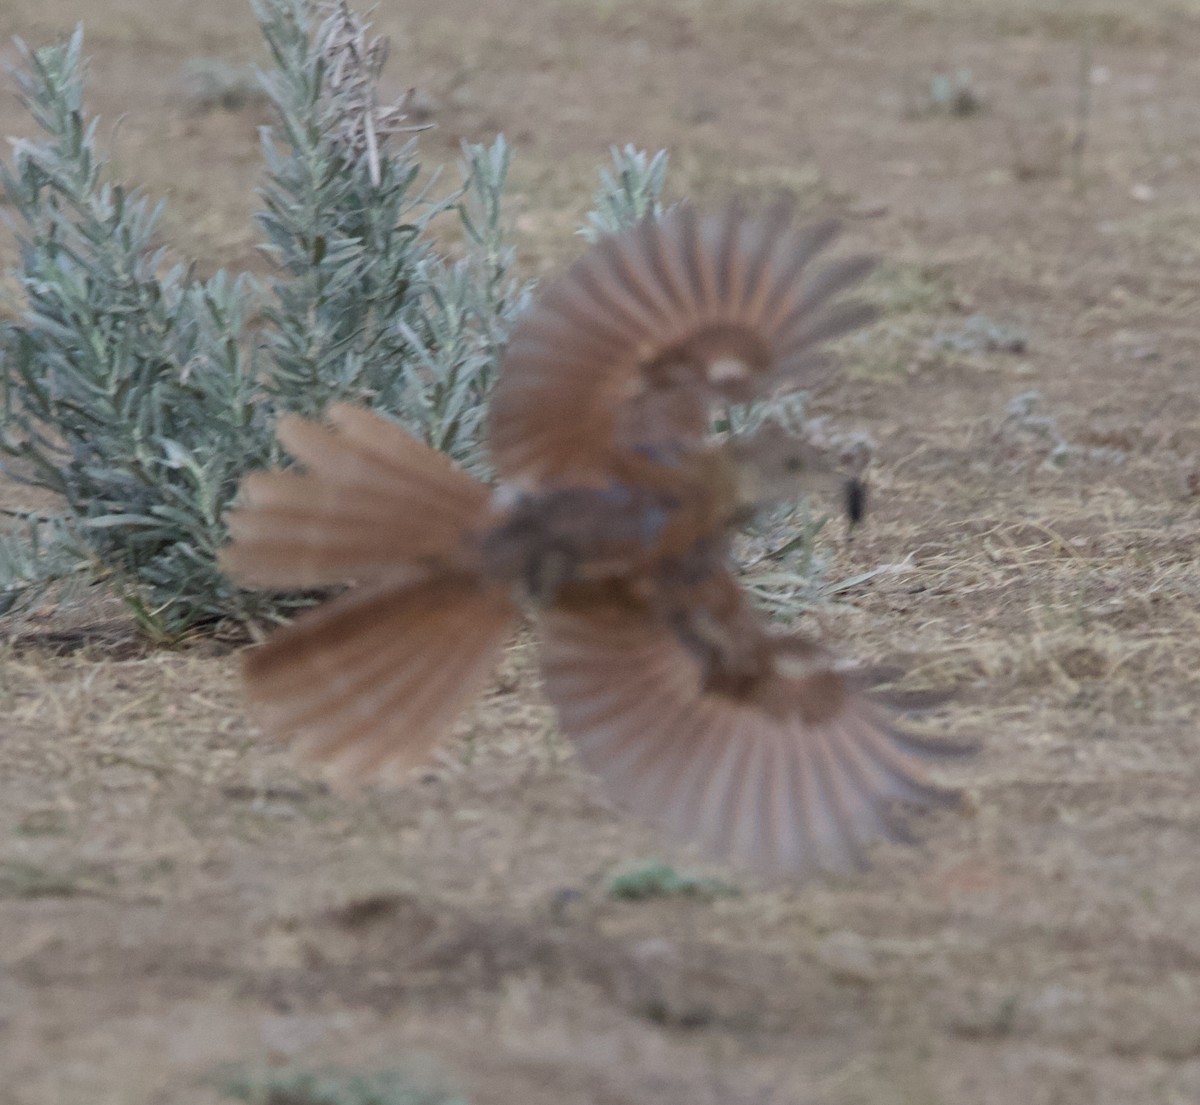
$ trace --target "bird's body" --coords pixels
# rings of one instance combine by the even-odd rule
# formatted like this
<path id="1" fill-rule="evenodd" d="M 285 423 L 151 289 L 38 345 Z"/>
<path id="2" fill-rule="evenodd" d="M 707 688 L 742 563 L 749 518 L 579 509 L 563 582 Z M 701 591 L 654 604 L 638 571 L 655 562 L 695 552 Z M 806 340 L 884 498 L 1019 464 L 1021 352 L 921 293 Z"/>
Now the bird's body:
<path id="1" fill-rule="evenodd" d="M 831 264 L 810 276 L 806 262 L 833 237 L 828 223 L 789 232 L 781 209 L 754 221 L 733 209 L 702 223 L 687 208 L 596 247 L 554 284 L 516 327 L 493 399 L 489 436 L 501 483 L 491 490 L 391 422 L 348 406 L 331 409 L 332 429 L 290 417 L 281 423 L 281 441 L 308 472 L 261 473 L 248 478 L 225 562 L 247 584 L 297 588 L 356 581 L 358 587 L 280 631 L 247 659 L 247 680 L 269 730 L 301 739 L 309 753 L 346 777 L 420 763 L 463 704 L 476 694 L 525 607 L 533 607 L 541 626 L 547 691 L 586 765 L 602 776 L 618 801 L 721 854 L 796 874 L 858 862 L 867 837 L 901 833 L 888 808 L 891 799 L 951 800 L 954 796 L 925 779 L 922 762 L 947 750 L 894 728 L 891 706 L 813 641 L 771 629 L 731 573 L 730 540 L 740 525 L 815 465 L 805 446 L 769 428 L 750 438 L 716 443 L 707 434 L 712 403 L 749 401 L 812 377 L 820 342 L 866 321 L 868 309 L 832 299 L 868 269 L 861 258 Z"/>

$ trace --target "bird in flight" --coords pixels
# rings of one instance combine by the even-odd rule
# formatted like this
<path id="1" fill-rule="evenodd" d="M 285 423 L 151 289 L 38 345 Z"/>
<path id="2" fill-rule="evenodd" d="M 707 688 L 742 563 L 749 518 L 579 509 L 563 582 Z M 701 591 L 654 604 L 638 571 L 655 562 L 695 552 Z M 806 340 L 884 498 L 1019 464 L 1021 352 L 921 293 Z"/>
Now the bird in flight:
<path id="1" fill-rule="evenodd" d="M 542 291 L 512 332 L 491 402 L 487 432 L 498 484 L 489 488 L 389 419 L 346 404 L 330 407 L 327 426 L 289 415 L 280 421 L 279 439 L 302 468 L 250 474 L 228 521 L 233 543 L 223 551 L 224 567 L 242 584 L 280 590 L 355 584 L 245 654 L 247 691 L 267 732 L 291 740 L 341 781 L 393 775 L 425 762 L 455 717 L 480 691 L 526 609 L 537 615 L 546 692 L 585 766 L 599 776 L 616 803 L 721 857 L 750 867 L 800 876 L 862 865 L 870 838 L 905 836 L 894 801 L 952 804 L 959 795 L 928 778 L 926 764 L 959 749 L 899 729 L 897 714 L 922 702 L 876 690 L 869 670 L 850 668 L 819 643 L 770 626 L 731 572 L 731 537 L 756 513 L 828 467 L 803 443 L 774 427 L 720 441 L 709 432 L 715 406 L 750 402 L 813 384 L 825 364 L 821 346 L 873 318 L 870 306 L 841 296 L 873 267 L 866 257 L 814 262 L 839 229 L 832 220 L 794 228 L 785 204 L 754 218 L 734 204 L 709 218 L 684 205 L 599 242 Z M 861 488 L 852 485 L 847 510 L 861 512 Z"/>

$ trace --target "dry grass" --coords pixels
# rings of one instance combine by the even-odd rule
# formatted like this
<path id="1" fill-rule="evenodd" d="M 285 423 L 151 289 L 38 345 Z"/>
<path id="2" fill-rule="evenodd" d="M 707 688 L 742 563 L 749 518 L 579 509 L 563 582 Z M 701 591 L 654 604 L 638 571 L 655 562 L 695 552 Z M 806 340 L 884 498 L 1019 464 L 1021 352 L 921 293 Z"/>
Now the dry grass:
<path id="1" fill-rule="evenodd" d="M 850 543 L 830 526 L 828 578 L 847 579 L 896 563 L 804 617 L 859 656 L 904 661 L 921 682 L 957 682 L 962 695 L 933 726 L 980 742 L 980 756 L 952 772 L 972 796 L 969 813 L 916 816 L 920 849 L 880 848 L 873 873 L 797 887 L 745 885 L 740 896 L 613 901 L 607 885 L 621 865 L 658 859 L 690 871 L 694 858 L 612 815 L 552 727 L 524 641 L 448 750 L 447 765 L 398 793 L 335 797 L 254 736 L 241 711 L 233 657 L 199 645 L 171 652 L 142 648 L 110 606 L 44 610 L 0 656 L 0 1064 L 4 1105 L 222 1102 L 213 1073 L 232 1061 L 385 1071 L 410 1052 L 434 1055 L 472 1102 L 891 1105 L 1185 1105 L 1200 1098 L 1200 890 L 1194 858 L 1200 815 L 1194 686 L 1200 663 L 1200 405 L 1197 294 L 1200 36 L 1195 3 L 976 4 L 834 2 L 811 9 L 780 3 L 494 3 L 453 0 L 380 10 L 382 28 L 397 35 L 393 75 L 436 99 L 432 160 L 501 126 L 515 142 L 518 227 L 531 273 L 565 259 L 610 142 L 673 146 L 673 194 L 785 189 L 849 217 L 852 242 L 891 258 L 875 289 L 890 311 L 867 343 L 847 345 L 848 372 L 814 399 L 814 412 L 870 432 L 877 444 L 872 517 Z M 252 261 L 248 212 L 257 163 L 255 112 L 188 114 L 178 92 L 187 59 L 200 54 L 244 63 L 256 51 L 242 0 L 187 4 L 49 2 L 5 7 L 0 31 L 36 38 L 87 15 L 97 52 L 95 101 L 109 120 L 128 111 L 118 142 L 122 169 L 173 195 L 173 232 L 208 265 Z M 1088 139 L 1081 169 L 1025 174 L 1018 161 L 1075 123 L 1080 50 L 1094 51 Z M 908 118 L 905 106 L 930 73 L 970 69 L 988 110 L 966 118 Z M 1048 465 L 1044 437 L 1004 422 L 1011 399 L 1035 390 L 1068 454 Z M 1023 351 L 936 341 L 978 312 L 1027 336 Z M 22 488 L 4 485 L 2 505 L 27 505 Z M 0 131 L 24 126 L 5 100 Z"/>

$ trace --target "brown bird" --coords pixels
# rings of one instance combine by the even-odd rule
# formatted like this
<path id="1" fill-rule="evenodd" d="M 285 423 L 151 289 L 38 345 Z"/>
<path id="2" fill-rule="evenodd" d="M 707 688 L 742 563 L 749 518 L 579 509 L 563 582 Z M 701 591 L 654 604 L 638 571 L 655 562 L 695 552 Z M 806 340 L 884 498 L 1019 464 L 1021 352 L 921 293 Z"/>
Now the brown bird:
<path id="1" fill-rule="evenodd" d="M 687 205 L 596 245 L 546 289 L 514 329 L 492 401 L 488 430 L 499 485 L 491 490 L 384 417 L 342 404 L 329 410 L 330 428 L 289 416 L 280 422 L 280 440 L 305 470 L 251 474 L 228 524 L 235 542 L 223 553 L 226 569 L 245 584 L 282 589 L 357 584 L 246 654 L 247 687 L 269 733 L 298 739 L 303 751 L 344 780 L 407 769 L 424 761 L 459 711 L 479 692 L 526 606 L 537 611 L 547 692 L 566 732 L 618 803 L 716 854 L 759 868 L 799 874 L 863 864 L 867 839 L 904 834 L 890 807 L 894 800 L 949 803 L 958 795 L 926 778 L 925 763 L 959 749 L 898 730 L 895 711 L 928 703 L 871 692 L 872 673 L 851 669 L 806 637 L 771 630 L 731 574 L 730 536 L 758 510 L 829 467 L 793 438 L 774 429 L 720 443 L 709 434 L 713 404 L 747 402 L 812 383 L 824 365 L 820 346 L 874 317 L 868 305 L 838 298 L 873 266 L 866 257 L 810 264 L 837 233 L 833 221 L 790 230 L 790 211 L 782 205 L 755 219 L 735 207 L 703 220 Z M 849 495 L 848 510 L 861 511 L 860 488 Z"/>

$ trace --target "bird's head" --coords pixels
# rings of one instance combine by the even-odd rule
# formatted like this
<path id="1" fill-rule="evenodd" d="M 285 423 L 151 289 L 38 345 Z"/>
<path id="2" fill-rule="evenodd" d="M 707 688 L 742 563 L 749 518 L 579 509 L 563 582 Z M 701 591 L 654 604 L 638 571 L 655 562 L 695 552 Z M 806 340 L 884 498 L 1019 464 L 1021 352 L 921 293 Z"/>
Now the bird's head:
<path id="1" fill-rule="evenodd" d="M 834 445 L 818 444 L 779 425 L 767 423 L 751 435 L 730 440 L 726 446 L 735 471 L 738 505 L 747 510 L 757 510 L 810 494 L 839 496 L 846 516 L 852 525 L 862 522 L 866 512 L 867 488 L 862 473 L 867 458 L 843 455 L 846 451 Z"/>

